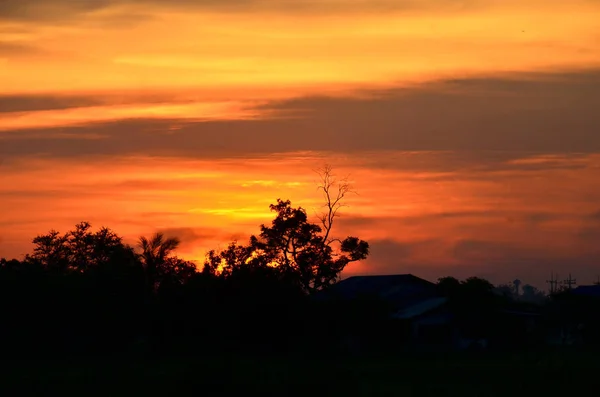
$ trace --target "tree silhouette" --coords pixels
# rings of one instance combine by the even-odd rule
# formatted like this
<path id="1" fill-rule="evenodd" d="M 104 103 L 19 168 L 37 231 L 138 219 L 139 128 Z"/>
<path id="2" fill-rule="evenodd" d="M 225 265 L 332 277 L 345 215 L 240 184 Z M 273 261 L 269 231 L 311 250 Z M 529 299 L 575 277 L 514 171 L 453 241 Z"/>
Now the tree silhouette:
<path id="1" fill-rule="evenodd" d="M 171 255 L 178 247 L 180 243 L 179 239 L 174 237 L 166 238 L 163 233 L 158 232 L 148 239 L 144 236 L 139 238 L 138 246 L 142 250 L 140 258 L 145 270 L 147 282 L 151 289 L 157 290 L 162 282 L 167 281 L 174 283 L 181 283 L 188 279 L 196 272 L 196 268 L 194 264 Z"/>
<path id="2" fill-rule="evenodd" d="M 437 282 L 438 289 L 442 295 L 451 296 L 455 296 L 460 289 L 461 285 L 460 280 L 450 276 L 446 276 L 448 277 L 443 277 L 438 279 L 438 284 Z"/>
<path id="3" fill-rule="evenodd" d="M 261 225 L 259 236 L 251 236 L 248 245 L 239 245 L 234 242 L 221 252 L 209 251 L 204 266 L 203 273 L 228 277 L 242 269 L 258 271 L 271 276 L 275 273 L 282 282 L 296 285 L 307 293 L 313 293 L 328 287 L 337 281 L 340 274 L 348 263 L 365 259 L 369 253 L 369 243 L 351 235 L 343 240 L 332 237 L 333 225 L 347 193 L 352 191 L 346 179 L 339 182 L 333 177 L 331 166 L 326 166 L 320 171 L 321 181 L 317 188 L 323 192 L 326 211 L 317 216 L 321 225 L 310 222 L 304 207 L 293 207 L 289 200 L 278 199 L 276 204 L 270 205 L 270 210 L 276 214 L 270 225 Z"/>
<path id="4" fill-rule="evenodd" d="M 527 302 L 536 303 L 543 303 L 547 298 L 546 294 L 535 287 L 529 284 L 525 284 L 522 288 L 523 293 L 522 295 L 522 299 Z"/>
<path id="5" fill-rule="evenodd" d="M 255 269 L 268 267 L 268 264 L 264 262 L 263 258 L 256 255 L 252 241 L 247 245 L 240 245 L 235 242 L 230 243 L 227 248 L 219 252 L 212 250 L 208 252 L 204 265 L 203 274 L 219 275 L 224 278 L 232 276 L 243 269 Z"/>
<path id="6" fill-rule="evenodd" d="M 37 235 L 32 241 L 34 245 L 33 254 L 26 256 L 26 260 L 37 262 L 50 271 L 61 272 L 67 271 L 69 267 L 68 254 L 66 244 L 68 236 L 66 235 L 61 235 L 57 230 L 51 230 L 50 232 L 44 235 Z"/>
<path id="7" fill-rule="evenodd" d="M 508 283 L 504 283 L 504 284 L 497 285 L 494 290 L 497 293 L 501 296 L 507 299 L 513 300 L 519 297 L 515 295 L 515 289 L 513 285 Z"/>
<path id="8" fill-rule="evenodd" d="M 232 244 L 220 253 L 210 251 L 203 271 L 214 274 L 219 273 L 226 277 L 233 274 L 241 268 L 272 269 L 281 280 L 296 285 L 309 293 L 317 292 L 336 282 L 340 273 L 348 263 L 366 258 L 369 252 L 369 243 L 356 237 L 348 237 L 342 241 L 337 251 L 326 241 L 327 235 L 320 226 L 309 221 L 306 211 L 302 207 L 294 208 L 289 200 L 285 201 L 278 199 L 276 204 L 271 204 L 270 209 L 277 214 L 270 225 L 261 225 L 261 233 L 257 236 L 252 236 L 248 246 Z"/>
<path id="9" fill-rule="evenodd" d="M 472 294 L 482 296 L 484 295 L 489 296 L 494 289 L 494 285 L 487 280 L 482 278 L 476 277 L 470 277 L 465 280 L 461 282 L 462 288 Z"/>
<path id="10" fill-rule="evenodd" d="M 95 233 L 91 231 L 91 225 L 87 222 L 79 222 L 74 229 L 61 235 L 58 231 L 52 230 L 47 234 L 39 235 L 33 239 L 34 248 L 32 255 L 26 257 L 26 261 L 32 261 L 38 263 L 48 270 L 61 273 L 68 272 L 84 273 L 89 270 L 117 263 L 132 265 L 135 260 L 133 249 L 122 242 L 122 238 L 108 228 L 103 227 Z"/>
<path id="11" fill-rule="evenodd" d="M 488 335 L 493 326 L 493 317 L 494 313 L 497 308 L 497 300 L 493 292 L 495 287 L 486 279 L 475 277 L 470 277 L 465 280 L 461 281 L 453 277 L 443 277 L 438 280 L 438 286 L 440 293 L 447 297 L 449 302 L 449 307 L 453 312 L 460 325 L 462 333 L 466 336 L 472 338 L 480 338 Z"/>

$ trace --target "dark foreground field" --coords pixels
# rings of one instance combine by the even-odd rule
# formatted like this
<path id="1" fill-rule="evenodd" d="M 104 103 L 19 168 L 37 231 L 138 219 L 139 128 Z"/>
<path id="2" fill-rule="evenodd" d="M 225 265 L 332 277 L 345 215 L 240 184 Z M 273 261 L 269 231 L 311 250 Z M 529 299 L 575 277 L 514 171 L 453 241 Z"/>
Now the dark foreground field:
<path id="1" fill-rule="evenodd" d="M 3 362 L 1 378 L 0 395 L 57 395 L 64 394 L 85 396 L 96 395 L 112 396 L 163 395 L 227 395 L 284 396 L 288 395 L 317 396 L 478 396 L 484 397 L 518 395 L 562 396 L 575 395 L 581 392 L 597 395 L 600 373 L 600 361 L 594 353 L 555 352 L 512 355 L 507 354 L 478 356 L 455 355 L 442 357 L 423 356 L 306 358 L 282 357 L 212 357 L 156 359 L 152 360 L 124 359 L 20 361 Z"/>

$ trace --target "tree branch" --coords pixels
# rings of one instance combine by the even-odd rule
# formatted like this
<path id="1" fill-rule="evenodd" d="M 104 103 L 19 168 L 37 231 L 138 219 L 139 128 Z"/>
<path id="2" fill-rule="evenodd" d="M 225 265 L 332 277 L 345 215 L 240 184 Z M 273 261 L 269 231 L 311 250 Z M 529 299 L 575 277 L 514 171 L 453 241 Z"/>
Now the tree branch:
<path id="1" fill-rule="evenodd" d="M 354 192 L 348 180 L 348 176 L 338 180 L 336 179 L 331 166 L 326 164 L 324 167 L 316 171 L 319 175 L 321 179 L 318 185 L 317 189 L 322 191 L 323 197 L 325 201 L 325 211 L 318 216 L 324 230 L 323 242 L 328 246 L 337 239 L 330 239 L 335 218 L 339 216 L 339 212 L 340 208 L 347 206 L 343 201 L 347 194 Z"/>

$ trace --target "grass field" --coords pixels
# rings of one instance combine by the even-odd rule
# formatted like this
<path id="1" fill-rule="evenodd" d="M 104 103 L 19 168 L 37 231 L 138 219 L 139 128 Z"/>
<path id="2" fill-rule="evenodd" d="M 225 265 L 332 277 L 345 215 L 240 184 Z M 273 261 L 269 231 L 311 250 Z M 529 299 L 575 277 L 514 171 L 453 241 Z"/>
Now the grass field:
<path id="1" fill-rule="evenodd" d="M 442 357 L 421 356 L 355 357 L 302 358 L 286 357 L 234 357 L 228 356 L 146 360 L 123 359 L 22 361 L 4 362 L 1 379 L 2 395 L 80 395 L 127 396 L 165 394 L 170 395 L 232 395 L 281 396 L 292 395 L 315 396 L 476 396 L 486 397 L 529 394 L 536 396 L 567 396 L 582 392 L 595 394 L 600 366 L 600 361 L 593 353 L 555 352 L 511 355 L 510 354 L 478 356 L 453 355 Z"/>

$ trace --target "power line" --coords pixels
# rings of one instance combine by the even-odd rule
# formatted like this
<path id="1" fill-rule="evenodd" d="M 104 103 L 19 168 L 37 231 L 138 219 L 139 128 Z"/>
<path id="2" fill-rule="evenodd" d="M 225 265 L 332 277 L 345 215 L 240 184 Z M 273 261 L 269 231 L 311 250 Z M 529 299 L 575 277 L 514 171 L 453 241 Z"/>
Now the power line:
<path id="1" fill-rule="evenodd" d="M 573 285 L 576 285 L 576 279 L 574 279 L 570 276 L 572 275 L 570 273 L 568 279 L 564 280 L 563 283 L 567 286 L 568 290 L 571 290 Z"/>
<path id="2" fill-rule="evenodd" d="M 546 283 L 549 284 L 550 288 L 549 289 L 550 294 L 555 294 L 553 293 L 557 292 L 558 280 L 558 275 L 554 275 L 554 273 L 551 273 L 551 277 L 550 280 L 546 280 Z"/>

